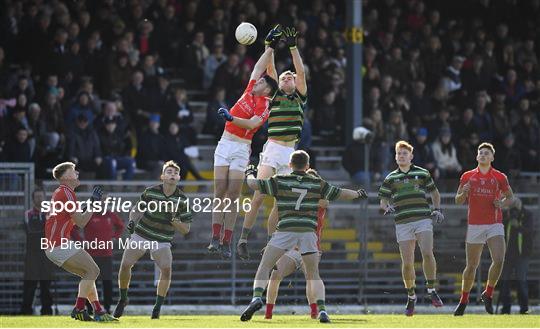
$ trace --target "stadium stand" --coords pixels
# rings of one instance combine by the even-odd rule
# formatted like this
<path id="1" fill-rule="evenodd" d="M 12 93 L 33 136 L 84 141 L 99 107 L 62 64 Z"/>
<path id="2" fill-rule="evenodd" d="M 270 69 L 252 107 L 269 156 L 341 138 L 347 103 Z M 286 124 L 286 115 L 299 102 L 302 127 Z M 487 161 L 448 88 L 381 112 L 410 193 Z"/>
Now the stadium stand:
<path id="1" fill-rule="evenodd" d="M 305 116 L 313 130 L 305 129 L 300 144 L 314 155 L 320 174 L 339 186 L 351 186 L 350 178 L 364 167 L 342 168 L 342 158 L 351 145 L 344 145 L 345 96 L 344 1 L 317 0 L 217 1 L 140 1 L 13 1 L 0 1 L 0 151 L 1 162 L 35 163 L 35 175 L 51 196 L 50 168 L 62 160 L 73 160 L 73 136 L 80 133 L 72 122 L 83 115 L 93 130 L 100 132 L 108 118 L 114 120 L 125 144 L 120 155 L 135 158 L 137 165 L 132 181 L 123 181 L 124 168 L 117 171 L 118 181 L 98 181 L 116 196 L 134 200 L 146 185 L 155 180 L 151 168 L 143 165 L 146 160 L 164 161 L 169 159 L 144 157 L 144 143 L 140 143 L 150 116 L 160 114 L 160 134 L 167 135 L 172 120 L 177 122 L 184 147 L 199 151 L 188 159 L 204 179 L 210 180 L 216 137 L 220 135 L 224 124 L 215 117 L 217 107 L 232 104 L 243 89 L 255 60 L 264 47 L 261 41 L 247 48 L 236 43 L 233 30 L 240 21 L 251 21 L 262 35 L 274 24 L 295 25 L 300 32 L 298 45 L 309 72 L 309 101 Z M 446 158 L 453 155 L 463 168 L 473 167 L 475 147 L 481 140 L 494 142 L 498 151 L 495 166 L 508 174 L 515 191 L 524 196 L 525 204 L 536 216 L 536 241 L 540 241 L 540 127 L 540 76 L 538 70 L 539 33 L 536 21 L 540 14 L 539 1 L 465 1 L 459 5 L 445 1 L 368 0 L 364 3 L 364 125 L 374 132 L 369 164 L 373 192 L 392 165 L 392 144 L 401 137 L 422 144 L 416 137 L 426 132 L 426 154 L 440 190 L 453 193 L 457 183 L 441 157 L 435 158 L 432 146 L 441 131 L 451 130 L 451 142 L 437 147 Z M 324 253 L 321 275 L 327 282 L 328 303 L 402 303 L 397 296 L 403 292 L 398 253 L 391 220 L 379 214 L 374 193 L 368 205 L 337 204 L 330 209 L 323 244 Z M 175 237 L 173 282 L 167 304 L 245 303 L 250 298 L 250 289 L 258 258 L 242 264 L 238 259 L 228 263 L 205 255 L 210 219 L 203 215 L 195 221 L 193 232 L 186 238 Z M 9 170 L 0 174 L 0 313 L 16 313 L 20 305 L 25 241 L 21 225 L 30 187 L 21 185 L 20 174 Z M 435 231 L 435 250 L 439 265 L 442 298 L 456 302 L 464 260 L 464 208 L 454 206 L 448 193 L 443 202 L 448 221 Z M 131 302 L 149 304 L 153 297 L 154 268 L 148 257 L 135 268 Z M 104 150 L 98 139 L 94 156 L 86 159 L 80 196 L 86 198 L 95 180 L 109 176 L 102 164 Z M 54 299 L 61 304 L 71 303 L 76 282 L 65 273 L 57 273 Z M 299 273 L 283 291 L 278 302 L 304 303 L 304 282 Z M 540 297 L 540 255 L 536 249 L 530 265 L 531 300 L 537 303 Z M 193 197 L 210 197 L 211 181 L 197 180 L 189 174 L 184 189 Z M 250 249 L 259 250 L 266 236 L 263 224 L 258 225 Z M 284 49 L 277 49 L 276 64 L 279 71 L 292 67 Z M 266 137 L 263 128 L 253 146 L 253 156 L 258 154 Z M 173 94 L 185 89 L 187 100 L 177 101 Z M 257 223 L 263 223 L 270 210 L 266 205 Z M 487 267 L 484 260 L 480 278 L 485 278 Z M 117 270 L 121 255 L 116 252 L 114 265 Z M 175 116 L 179 109 L 189 115 Z"/>

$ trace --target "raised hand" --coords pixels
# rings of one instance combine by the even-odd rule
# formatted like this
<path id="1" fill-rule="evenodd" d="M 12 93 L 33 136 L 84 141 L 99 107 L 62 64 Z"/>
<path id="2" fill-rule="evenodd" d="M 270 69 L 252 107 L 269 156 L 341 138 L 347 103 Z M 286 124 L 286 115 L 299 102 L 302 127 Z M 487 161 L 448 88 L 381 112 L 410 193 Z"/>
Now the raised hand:
<path id="1" fill-rule="evenodd" d="M 265 38 L 265 45 L 269 46 L 270 48 L 275 49 L 275 48 L 280 40 L 282 35 L 283 34 L 282 29 L 280 24 L 277 24 L 270 30 Z"/>
<path id="2" fill-rule="evenodd" d="M 295 49 L 297 44 L 297 40 L 298 32 L 294 27 L 288 27 L 284 29 L 283 33 L 286 39 L 286 43 L 290 50 L 291 49 Z"/>

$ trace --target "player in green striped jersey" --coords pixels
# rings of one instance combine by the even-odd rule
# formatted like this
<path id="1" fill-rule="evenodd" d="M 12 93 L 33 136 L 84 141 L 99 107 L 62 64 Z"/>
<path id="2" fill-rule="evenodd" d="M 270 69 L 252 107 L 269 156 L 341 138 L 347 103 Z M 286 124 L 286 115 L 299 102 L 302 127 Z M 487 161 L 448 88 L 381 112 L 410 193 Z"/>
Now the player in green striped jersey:
<path id="1" fill-rule="evenodd" d="M 291 172 L 289 165 L 289 157 L 295 149 L 295 145 L 300 136 L 304 120 L 304 115 L 303 111 L 307 101 L 307 87 L 304 67 L 302 59 L 296 45 L 297 32 L 294 27 L 287 27 L 282 30 L 286 43 L 289 48 L 296 73 L 285 71 L 279 77 L 275 68 L 273 54 L 267 68 L 267 74 L 279 82 L 279 89 L 270 104 L 270 112 L 268 120 L 268 139 L 260 156 L 257 179 L 263 179 L 268 178 L 275 174 L 287 174 Z M 259 191 L 255 191 L 252 198 L 250 211 L 246 213 L 240 238 L 237 245 L 237 253 L 241 259 L 249 259 L 247 244 L 247 238 L 256 221 L 258 211 L 264 198 Z M 270 219 L 275 219 L 277 215 L 277 209 L 275 204 L 270 214 Z M 266 43 L 271 42 L 267 39 Z"/>
<path id="2" fill-rule="evenodd" d="M 177 185 L 180 179 L 180 167 L 173 161 L 168 161 L 163 166 L 161 177 L 162 184 L 146 188 L 137 204 L 130 213 L 130 221 L 128 225 L 128 230 L 132 234 L 123 255 L 118 276 L 118 280 L 120 292 L 120 299 L 114 312 L 115 317 L 120 317 L 128 303 L 127 293 L 131 277 L 131 267 L 150 249 L 150 257 L 160 269 L 160 276 L 157 287 L 157 297 L 152 313 L 152 319 L 158 319 L 161 308 L 170 285 L 172 261 L 172 254 L 170 249 L 175 230 L 185 235 L 189 232 L 192 215 L 187 206 L 186 197 Z"/>
<path id="3" fill-rule="evenodd" d="M 306 269 L 306 278 L 311 290 L 314 294 L 319 310 L 319 318 L 321 322 L 330 322 L 325 307 L 325 293 L 319 273 L 319 250 L 317 244 L 317 214 L 320 200 L 351 200 L 359 198 L 368 198 L 364 190 L 357 191 L 335 187 L 318 177 L 313 176 L 306 173 L 309 168 L 309 155 L 304 151 L 294 151 L 290 159 L 291 174 L 283 175 L 275 175 L 268 179 L 256 179 L 253 174 L 255 170 L 250 168 L 246 171 L 248 187 L 274 197 L 276 201 L 278 212 L 278 220 L 276 231 L 266 246 L 254 280 L 253 291 L 253 299 L 241 316 L 241 321 L 247 321 L 251 319 L 254 313 L 262 307 L 262 295 L 268 283 L 270 273 L 275 264 L 287 251 L 297 247 L 301 255 Z"/>
<path id="4" fill-rule="evenodd" d="M 434 286 L 436 278 L 436 263 L 433 253 L 433 234 L 432 217 L 439 223 L 445 218 L 440 210 L 440 195 L 429 172 L 425 169 L 412 164 L 413 154 L 413 147 L 405 141 L 398 141 L 395 146 L 397 169 L 388 174 L 379 190 L 380 206 L 386 213 L 395 213 L 396 234 L 402 261 L 402 275 L 408 297 L 405 314 L 409 316 L 413 316 L 416 300 L 415 285 L 414 253 L 417 241 L 421 251 L 423 262 L 423 269 L 426 280 L 426 286 L 433 306 L 442 308 L 443 304 L 436 291 Z M 430 209 L 427 198 L 426 193 L 430 194 L 435 209 Z"/>

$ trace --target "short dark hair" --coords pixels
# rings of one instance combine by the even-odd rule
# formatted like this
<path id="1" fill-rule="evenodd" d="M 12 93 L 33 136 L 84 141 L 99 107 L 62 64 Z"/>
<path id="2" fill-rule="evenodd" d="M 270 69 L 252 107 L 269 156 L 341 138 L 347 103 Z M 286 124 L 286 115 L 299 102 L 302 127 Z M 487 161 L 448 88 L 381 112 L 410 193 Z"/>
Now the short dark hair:
<path id="1" fill-rule="evenodd" d="M 302 150 L 297 150 L 292 153 L 290 158 L 290 162 L 293 170 L 303 170 L 309 163 L 310 158 L 307 152 L 306 152 Z"/>
<path id="2" fill-rule="evenodd" d="M 484 142 L 485 143 L 481 143 L 478 147 L 478 151 L 479 151 L 484 148 L 488 149 L 493 153 L 491 154 L 495 155 L 495 150 L 494 146 L 490 143 Z"/>
<path id="3" fill-rule="evenodd" d="M 270 89 L 269 96 L 272 97 L 274 96 L 278 89 L 278 82 L 270 76 L 268 75 L 264 75 L 264 77 L 263 77 Z"/>

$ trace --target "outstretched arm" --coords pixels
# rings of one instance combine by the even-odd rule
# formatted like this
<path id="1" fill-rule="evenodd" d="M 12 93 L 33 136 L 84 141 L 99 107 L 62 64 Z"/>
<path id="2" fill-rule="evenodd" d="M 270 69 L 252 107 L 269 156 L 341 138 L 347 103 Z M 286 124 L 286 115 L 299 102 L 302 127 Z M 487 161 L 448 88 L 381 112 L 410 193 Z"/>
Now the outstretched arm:
<path id="1" fill-rule="evenodd" d="M 263 54 L 259 59 L 255 65 L 249 80 L 255 80 L 261 77 L 262 73 L 263 74 L 267 67 L 269 61 L 274 51 L 274 49 L 270 47 L 268 47 Z"/>
<path id="2" fill-rule="evenodd" d="M 287 27 L 283 32 L 286 38 L 286 41 L 291 53 L 296 74 L 295 82 L 296 88 L 301 95 L 306 95 L 307 89 L 307 85 L 305 75 L 305 71 L 303 62 L 296 45 L 297 41 L 297 37 L 298 33 L 294 27 Z"/>
<path id="3" fill-rule="evenodd" d="M 278 76 L 277 71 L 275 67 L 274 53 L 272 53 L 271 57 L 268 63 L 266 70 L 266 74 L 273 78 L 274 80 L 278 81 Z"/>

